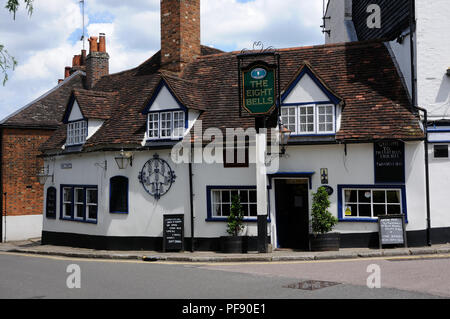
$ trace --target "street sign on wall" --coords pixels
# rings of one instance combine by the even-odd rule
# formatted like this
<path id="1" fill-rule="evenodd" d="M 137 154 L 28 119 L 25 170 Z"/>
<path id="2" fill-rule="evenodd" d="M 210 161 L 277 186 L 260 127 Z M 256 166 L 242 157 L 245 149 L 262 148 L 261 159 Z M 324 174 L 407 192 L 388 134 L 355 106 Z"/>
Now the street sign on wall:
<path id="1" fill-rule="evenodd" d="M 276 66 L 272 66 L 264 62 L 260 61 L 261 62 L 254 62 L 246 68 L 242 70 L 242 106 L 250 115 L 268 115 L 272 113 L 276 105 Z"/>

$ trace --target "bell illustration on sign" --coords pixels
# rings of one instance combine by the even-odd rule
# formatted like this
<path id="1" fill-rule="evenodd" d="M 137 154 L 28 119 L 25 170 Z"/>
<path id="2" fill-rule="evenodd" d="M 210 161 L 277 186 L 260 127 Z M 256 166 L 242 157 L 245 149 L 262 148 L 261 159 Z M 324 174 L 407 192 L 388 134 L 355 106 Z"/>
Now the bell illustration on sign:
<path id="1" fill-rule="evenodd" d="M 158 154 L 155 154 L 152 159 L 151 159 L 145 163 L 138 177 L 144 188 L 147 192 L 158 200 L 160 197 L 168 192 L 174 182 L 176 177 L 174 173 L 168 163 L 164 160 L 160 158 Z"/>
<path id="2" fill-rule="evenodd" d="M 270 114 L 275 107 L 276 98 L 275 71 L 276 68 L 273 68 L 263 62 L 253 64 L 248 68 L 243 70 L 242 74 L 243 80 L 242 92 L 243 106 L 250 114 L 261 115 Z"/>

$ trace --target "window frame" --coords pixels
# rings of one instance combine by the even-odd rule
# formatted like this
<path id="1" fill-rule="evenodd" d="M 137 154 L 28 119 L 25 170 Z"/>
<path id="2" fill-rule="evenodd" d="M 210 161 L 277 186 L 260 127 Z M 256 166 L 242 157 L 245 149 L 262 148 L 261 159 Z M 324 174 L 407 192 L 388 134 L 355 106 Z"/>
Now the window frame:
<path id="1" fill-rule="evenodd" d="M 98 222 L 98 208 L 99 204 L 98 197 L 98 185 L 75 185 L 61 184 L 60 187 L 61 191 L 60 198 L 60 220 L 71 221 L 86 223 L 97 224 Z M 92 219 L 88 217 L 88 206 L 94 205 L 87 203 L 87 190 L 95 190 L 97 193 L 97 202 L 95 205 L 97 208 L 96 218 Z M 77 201 L 75 197 L 76 193 L 76 189 L 83 189 L 83 202 Z M 83 205 L 83 217 L 81 218 L 76 216 L 76 205 Z M 67 189 L 70 193 L 71 201 L 66 201 L 64 198 Z M 70 215 L 66 214 L 65 205 L 70 203 Z"/>
<path id="2" fill-rule="evenodd" d="M 109 191 L 109 212 L 113 214 L 129 214 L 129 181 L 128 177 L 124 176 L 117 175 L 110 178 Z M 112 203 L 111 201 L 113 196 L 112 190 L 113 192 L 112 185 L 113 181 L 117 181 L 126 182 L 126 211 L 117 210 L 113 210 Z"/>
<path id="3" fill-rule="evenodd" d="M 186 121 L 187 123 L 187 112 L 181 109 L 177 109 L 173 110 L 164 110 L 153 112 L 149 112 L 147 115 L 147 139 L 152 141 L 157 140 L 165 140 L 182 139 L 186 132 L 187 128 Z M 157 132 L 157 136 L 150 136 L 150 122 L 157 123 L 158 129 L 152 128 L 151 132 Z M 183 123 L 181 131 L 179 126 L 175 127 L 175 113 L 179 116 L 182 115 L 182 118 L 179 117 L 176 121 L 179 123 Z M 163 130 L 170 130 L 170 136 L 163 136 Z M 170 128 L 164 127 L 163 129 L 163 120 L 165 124 L 170 123 Z M 157 121 L 154 120 L 150 121 L 150 117 L 156 116 L 158 117 Z M 164 115 L 169 115 L 169 119 L 162 119 Z M 181 135 L 179 134 L 182 130 Z M 177 132 L 177 134 L 174 133 Z"/>
<path id="4" fill-rule="evenodd" d="M 378 204 L 382 204 L 389 205 L 386 195 L 384 203 L 375 203 L 373 200 L 373 191 L 391 191 L 395 190 L 400 192 L 400 213 L 405 215 L 405 222 L 408 222 L 407 216 L 406 189 L 405 185 L 401 184 L 397 185 L 338 185 L 338 218 L 339 222 L 378 222 L 378 216 L 374 217 L 374 211 L 373 206 Z M 345 209 L 346 205 L 345 198 L 345 190 L 356 190 L 371 191 L 371 199 L 370 203 L 371 209 L 371 217 L 345 216 Z M 398 204 L 392 203 L 393 206 Z M 385 209 L 387 212 L 387 207 Z"/>
<path id="5" fill-rule="evenodd" d="M 83 120 L 79 120 L 67 123 L 67 129 L 66 146 L 73 146 L 82 145 L 86 142 L 88 134 L 88 121 L 85 119 L 81 119 Z"/>
<path id="6" fill-rule="evenodd" d="M 295 103 L 283 104 L 280 109 L 295 109 L 295 131 L 292 131 L 291 136 L 327 136 L 336 134 L 337 126 L 337 106 L 331 102 L 320 102 L 316 103 Z M 332 107 L 332 124 L 333 126 L 331 131 L 318 131 L 321 124 L 330 124 L 325 119 L 324 123 L 319 122 L 320 116 L 319 111 L 321 107 Z M 308 117 L 308 113 L 304 115 L 300 113 L 302 109 L 311 108 L 309 107 L 313 107 L 313 131 L 301 131 L 301 125 L 311 125 L 310 122 L 302 123 L 301 121 L 301 117 Z M 282 115 L 281 111 L 280 120 L 282 124 L 287 125 L 282 121 L 287 117 L 290 115 Z M 329 114 L 323 114 L 325 117 Z M 292 124 L 287 124 L 288 126 L 292 126 Z"/>
<path id="7" fill-rule="evenodd" d="M 213 205 L 215 204 L 213 201 L 213 191 L 220 191 L 222 195 L 222 191 L 239 191 L 239 195 L 241 191 L 254 191 L 256 194 L 256 186 L 206 186 L 207 204 L 207 216 L 206 221 L 215 221 L 226 222 L 229 216 L 217 216 L 213 214 Z M 248 193 L 248 202 L 244 203 L 248 205 L 247 209 L 248 215 L 244 215 L 244 222 L 257 222 L 257 210 L 255 216 L 250 216 L 251 209 L 249 205 L 255 205 L 255 209 L 257 209 L 257 201 L 255 196 L 255 202 L 250 202 L 250 193 Z M 231 192 L 230 194 L 230 206 L 231 204 Z M 220 204 L 224 204 L 221 201 Z"/>
<path id="8" fill-rule="evenodd" d="M 55 187 L 51 186 L 47 188 L 46 193 L 46 218 L 52 219 L 56 219 L 57 211 L 57 190 Z M 50 203 L 49 195 L 49 191 L 55 192 L 54 193 L 54 198 L 51 200 L 54 201 L 53 208 L 54 212 L 53 213 L 49 213 L 49 201 Z"/>

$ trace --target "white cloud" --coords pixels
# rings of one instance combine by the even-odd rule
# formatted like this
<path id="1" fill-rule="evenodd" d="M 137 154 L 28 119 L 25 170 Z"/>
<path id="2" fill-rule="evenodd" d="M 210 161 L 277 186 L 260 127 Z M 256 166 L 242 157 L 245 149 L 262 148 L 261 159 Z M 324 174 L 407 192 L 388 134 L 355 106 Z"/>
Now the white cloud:
<path id="1" fill-rule="evenodd" d="M 57 84 L 57 80 L 63 77 L 64 67 L 71 64 L 73 55 L 80 53 L 81 42 L 72 43 L 69 38 L 77 29 L 81 29 L 82 19 L 80 11 L 79 0 L 40 0 L 34 2 L 35 10 L 30 19 L 23 7 L 19 10 L 15 22 L 7 11 L 0 8 L 0 41 L 19 62 L 19 66 L 11 74 L 5 88 L 0 86 L 0 119 L 6 116 L 49 90 Z M 201 0 L 201 38 L 203 44 L 226 50 L 239 50 L 243 48 L 251 48 L 253 41 L 261 40 L 265 46 L 288 47 L 323 43 L 320 30 L 322 0 L 255 0 L 243 3 L 232 0 Z M 110 56 L 110 72 L 114 73 L 137 66 L 160 49 L 160 0 L 87 0 L 86 4 L 87 24 L 87 35 L 97 35 L 101 32 L 106 33 L 107 49 Z"/>

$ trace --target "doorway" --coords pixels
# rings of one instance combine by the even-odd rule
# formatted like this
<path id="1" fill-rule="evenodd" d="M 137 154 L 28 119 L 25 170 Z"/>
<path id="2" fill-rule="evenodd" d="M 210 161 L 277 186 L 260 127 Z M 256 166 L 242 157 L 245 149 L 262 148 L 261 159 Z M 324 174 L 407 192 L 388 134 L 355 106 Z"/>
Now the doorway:
<path id="1" fill-rule="evenodd" d="M 308 179 L 275 179 L 275 187 L 277 240 L 278 248 L 289 248 L 303 250 L 309 250 L 309 203 L 308 198 L 309 190 Z"/>

